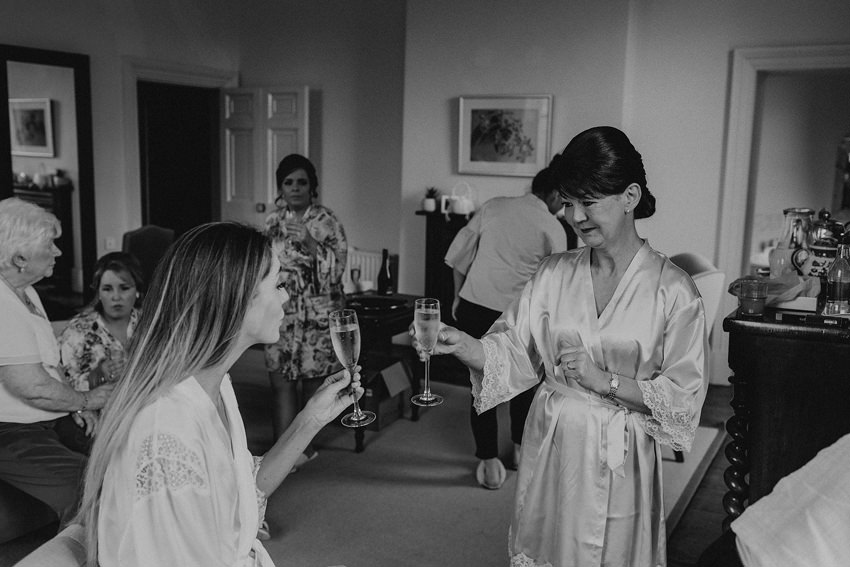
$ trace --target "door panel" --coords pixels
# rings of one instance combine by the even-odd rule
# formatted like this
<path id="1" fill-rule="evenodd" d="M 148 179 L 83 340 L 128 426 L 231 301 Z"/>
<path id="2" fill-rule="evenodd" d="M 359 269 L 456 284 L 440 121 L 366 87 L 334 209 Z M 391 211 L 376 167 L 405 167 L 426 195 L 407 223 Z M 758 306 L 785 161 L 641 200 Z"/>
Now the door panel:
<path id="1" fill-rule="evenodd" d="M 286 154 L 297 153 L 308 156 L 308 87 L 263 87 L 252 88 L 226 89 L 222 91 L 222 156 L 223 180 L 221 206 L 223 220 L 235 220 L 262 227 L 266 216 L 273 208 L 276 195 L 275 172 L 278 163 Z"/>

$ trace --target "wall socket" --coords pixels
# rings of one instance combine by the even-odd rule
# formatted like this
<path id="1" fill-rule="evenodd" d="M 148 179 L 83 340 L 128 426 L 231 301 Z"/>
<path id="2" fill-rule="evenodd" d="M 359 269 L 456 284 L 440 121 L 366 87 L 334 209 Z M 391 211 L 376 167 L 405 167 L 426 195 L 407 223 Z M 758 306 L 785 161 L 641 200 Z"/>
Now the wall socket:
<path id="1" fill-rule="evenodd" d="M 105 243 L 104 243 L 106 251 L 115 251 L 118 249 L 116 239 L 113 237 L 106 237 L 105 239 Z"/>

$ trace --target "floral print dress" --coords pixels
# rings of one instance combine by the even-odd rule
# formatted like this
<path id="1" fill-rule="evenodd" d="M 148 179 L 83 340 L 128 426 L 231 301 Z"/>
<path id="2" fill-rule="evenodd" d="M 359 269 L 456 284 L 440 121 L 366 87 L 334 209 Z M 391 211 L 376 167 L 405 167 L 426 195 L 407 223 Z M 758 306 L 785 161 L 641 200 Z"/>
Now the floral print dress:
<path id="1" fill-rule="evenodd" d="M 279 372 L 288 380 L 323 377 L 341 368 L 334 354 L 330 336 L 328 316 L 331 311 L 344 308 L 345 300 L 342 288 L 342 280 L 347 258 L 347 239 L 342 225 L 331 210 L 320 205 L 312 204 L 305 212 L 302 219 L 309 233 L 319 246 L 314 258 L 300 241 L 294 241 L 286 236 L 285 223 L 288 206 L 277 210 L 266 218 L 266 233 L 271 238 L 281 264 L 279 282 L 284 284 L 290 298 L 284 308 L 285 314 L 280 330 L 280 340 L 276 343 L 265 346 L 266 364 L 268 372 Z"/>
<path id="2" fill-rule="evenodd" d="M 101 316 L 95 309 L 77 315 L 69 323 L 59 337 L 61 363 L 67 383 L 79 391 L 89 391 L 98 385 L 89 383 L 89 376 L 101 363 L 109 357 L 111 352 L 124 349 L 124 344 L 111 334 Z M 127 330 L 127 338 L 131 338 L 139 318 L 139 311 L 133 308 Z"/>

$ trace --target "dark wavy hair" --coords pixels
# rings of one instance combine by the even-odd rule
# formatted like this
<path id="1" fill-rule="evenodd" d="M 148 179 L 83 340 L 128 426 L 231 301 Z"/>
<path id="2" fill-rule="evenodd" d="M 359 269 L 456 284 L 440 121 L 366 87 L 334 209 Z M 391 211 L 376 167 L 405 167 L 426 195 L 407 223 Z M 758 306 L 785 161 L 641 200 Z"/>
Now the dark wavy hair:
<path id="1" fill-rule="evenodd" d="M 276 207 L 283 207 L 285 203 L 281 191 L 283 182 L 288 175 L 298 170 L 304 170 L 308 177 L 310 188 L 311 196 L 314 200 L 318 195 L 318 179 L 315 167 L 309 159 L 299 154 L 289 154 L 282 159 L 279 164 L 276 171 L 276 186 L 278 190 L 278 194 L 275 200 Z"/>
<path id="2" fill-rule="evenodd" d="M 602 197 L 622 194 L 630 184 L 638 184 L 641 190 L 641 196 L 634 212 L 634 219 L 648 218 L 655 213 L 655 198 L 648 189 L 645 170 L 642 158 L 625 134 L 617 128 L 606 126 L 601 126 L 588 129 L 575 136 L 561 153 L 555 156 L 549 166 L 560 186 L 561 197 L 579 199 L 590 197 Z"/>
<path id="3" fill-rule="evenodd" d="M 102 314 L 103 310 L 102 305 L 98 297 L 98 292 L 101 282 L 103 276 L 106 271 L 112 271 L 116 273 L 128 273 L 140 295 L 133 306 L 139 307 L 145 291 L 145 282 L 141 267 L 136 257 L 129 253 L 123 252 L 112 252 L 104 255 L 98 259 L 94 267 L 94 271 L 91 284 L 91 289 L 95 292 L 95 296 L 92 302 L 91 307 Z"/>

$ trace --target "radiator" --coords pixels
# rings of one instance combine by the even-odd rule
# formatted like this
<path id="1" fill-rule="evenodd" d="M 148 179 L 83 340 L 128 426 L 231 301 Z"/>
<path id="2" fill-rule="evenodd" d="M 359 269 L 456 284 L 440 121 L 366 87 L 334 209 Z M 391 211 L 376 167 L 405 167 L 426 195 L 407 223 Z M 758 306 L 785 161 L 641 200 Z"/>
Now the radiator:
<path id="1" fill-rule="evenodd" d="M 343 275 L 343 284 L 345 292 L 348 293 L 361 290 L 356 289 L 352 281 L 351 274 L 352 270 L 356 269 L 360 269 L 360 282 L 366 282 L 366 287 L 371 281 L 371 288 L 377 288 L 377 276 L 381 266 L 382 258 L 381 252 L 368 251 L 350 247 L 348 251 L 347 263 L 345 271 Z M 364 287 L 363 291 L 368 288 Z"/>

